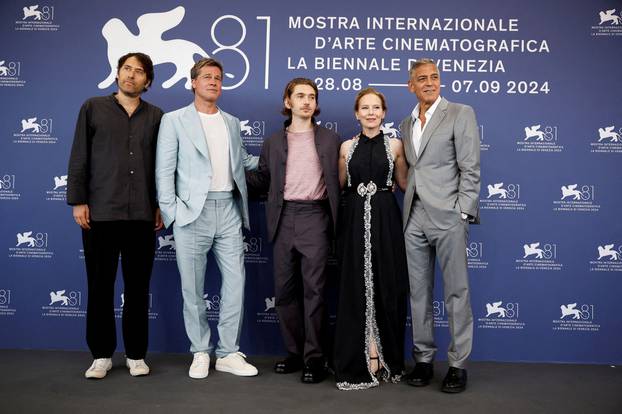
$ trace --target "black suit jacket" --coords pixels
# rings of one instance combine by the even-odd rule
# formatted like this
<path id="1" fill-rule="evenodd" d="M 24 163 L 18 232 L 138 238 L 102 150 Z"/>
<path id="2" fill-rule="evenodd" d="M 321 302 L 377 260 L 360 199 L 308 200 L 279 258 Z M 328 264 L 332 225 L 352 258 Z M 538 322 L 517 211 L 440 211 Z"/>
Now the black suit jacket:
<path id="1" fill-rule="evenodd" d="M 246 172 L 250 194 L 268 193 L 266 208 L 268 238 L 273 241 L 278 229 L 283 205 L 286 167 L 288 147 L 287 142 L 287 131 L 283 129 L 264 140 L 257 171 Z M 322 169 L 327 190 L 333 229 L 333 233 L 336 229 L 337 215 L 339 200 L 338 162 L 340 141 L 337 135 L 332 131 L 323 127 L 314 125 L 315 145 Z"/>

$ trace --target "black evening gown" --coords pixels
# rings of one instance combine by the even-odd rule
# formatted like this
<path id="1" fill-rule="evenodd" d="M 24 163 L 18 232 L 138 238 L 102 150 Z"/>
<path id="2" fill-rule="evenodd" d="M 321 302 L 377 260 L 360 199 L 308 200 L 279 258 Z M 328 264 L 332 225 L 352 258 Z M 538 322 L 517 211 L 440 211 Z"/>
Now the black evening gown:
<path id="1" fill-rule="evenodd" d="M 340 268 L 339 298 L 336 323 L 334 364 L 337 387 L 344 390 L 363 389 L 378 386 L 379 380 L 399 382 L 404 369 L 404 344 L 406 309 L 408 290 L 408 276 L 400 208 L 392 191 L 393 181 L 393 163 L 388 138 L 381 133 L 371 139 L 361 134 L 353 144 L 347 158 L 347 181 L 340 214 L 337 240 Z M 381 363 L 384 367 L 378 377 L 371 375 L 369 359 L 369 341 L 371 337 L 375 338 Z"/>

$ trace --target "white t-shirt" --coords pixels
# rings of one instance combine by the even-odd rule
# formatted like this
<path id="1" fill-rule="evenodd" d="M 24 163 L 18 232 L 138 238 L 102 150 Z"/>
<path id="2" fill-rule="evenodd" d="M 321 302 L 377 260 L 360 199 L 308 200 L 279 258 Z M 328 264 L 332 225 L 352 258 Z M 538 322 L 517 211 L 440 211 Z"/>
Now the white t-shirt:
<path id="1" fill-rule="evenodd" d="M 229 135 L 222 115 L 219 111 L 214 114 L 206 114 L 198 111 L 207 145 L 212 169 L 212 177 L 209 191 L 232 191 L 234 182 L 230 165 L 229 144 Z"/>

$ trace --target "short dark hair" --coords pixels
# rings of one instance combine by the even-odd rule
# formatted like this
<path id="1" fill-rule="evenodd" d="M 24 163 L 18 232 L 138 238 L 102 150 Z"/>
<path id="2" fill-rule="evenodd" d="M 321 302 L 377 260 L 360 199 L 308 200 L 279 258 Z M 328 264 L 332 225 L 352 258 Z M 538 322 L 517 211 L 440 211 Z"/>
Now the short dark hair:
<path id="1" fill-rule="evenodd" d="M 358 111 L 359 107 L 360 100 L 366 95 L 375 95 L 380 99 L 383 111 L 387 110 L 386 100 L 384 95 L 382 93 L 371 87 L 369 87 L 360 91 L 355 98 L 354 111 Z"/>
<path id="2" fill-rule="evenodd" d="M 139 52 L 130 52 L 120 57 L 118 61 L 117 70 L 117 74 L 121 68 L 129 58 L 133 57 L 137 59 L 140 63 L 144 71 L 148 81 L 148 85 L 152 85 L 154 77 L 154 70 L 153 63 L 149 55 Z M 146 87 L 142 90 L 145 92 L 149 89 Z M 118 78 L 115 80 L 118 81 Z"/>
<path id="3" fill-rule="evenodd" d="M 197 78 L 201 69 L 206 66 L 217 67 L 220 71 L 222 77 L 224 74 L 223 65 L 218 61 L 212 58 L 205 58 L 205 57 L 198 60 L 192 67 L 190 73 L 192 81 Z M 192 88 L 192 89 L 194 93 L 194 88 Z"/>
<path id="4" fill-rule="evenodd" d="M 314 81 L 310 79 L 306 78 L 295 78 L 289 81 L 284 90 L 283 97 L 283 102 L 292 95 L 294 90 L 297 85 L 307 85 L 313 88 L 315 92 L 316 98 L 316 108 L 313 114 L 313 117 L 317 116 L 320 112 L 319 103 L 319 97 L 318 88 Z M 282 107 L 281 113 L 291 119 L 292 115 L 292 111 L 283 104 L 283 109 Z"/>

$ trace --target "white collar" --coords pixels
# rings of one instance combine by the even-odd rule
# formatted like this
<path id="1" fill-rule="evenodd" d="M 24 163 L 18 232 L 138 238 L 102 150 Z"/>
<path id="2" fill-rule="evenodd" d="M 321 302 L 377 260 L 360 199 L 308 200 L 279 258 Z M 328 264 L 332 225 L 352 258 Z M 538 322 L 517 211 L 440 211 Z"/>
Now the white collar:
<path id="1" fill-rule="evenodd" d="M 442 99 L 443 98 L 439 95 L 435 101 L 426 112 L 425 115 L 426 115 L 426 119 L 429 120 L 435 111 Z M 420 107 L 419 103 L 418 103 L 413 110 L 411 114 L 414 123 L 418 118 L 419 114 L 419 107 Z"/>

